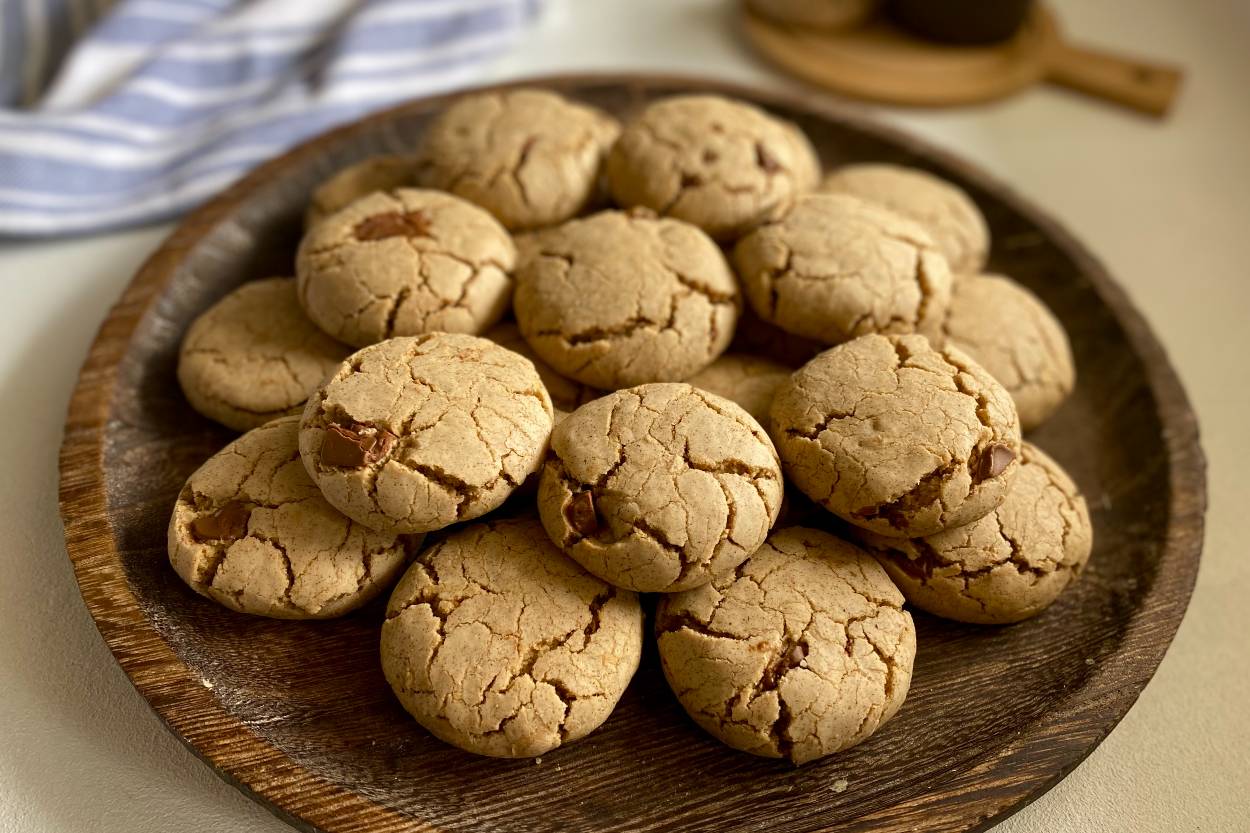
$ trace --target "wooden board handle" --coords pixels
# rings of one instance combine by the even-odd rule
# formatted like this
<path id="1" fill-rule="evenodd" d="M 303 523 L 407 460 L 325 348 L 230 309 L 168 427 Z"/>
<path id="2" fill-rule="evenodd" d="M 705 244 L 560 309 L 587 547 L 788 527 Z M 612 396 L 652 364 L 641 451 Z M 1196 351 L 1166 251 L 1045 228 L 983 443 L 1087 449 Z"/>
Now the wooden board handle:
<path id="1" fill-rule="evenodd" d="M 1057 42 L 1052 44 L 1047 57 L 1047 79 L 1052 82 L 1159 117 L 1166 115 L 1178 91 L 1183 75 L 1179 68 Z"/>

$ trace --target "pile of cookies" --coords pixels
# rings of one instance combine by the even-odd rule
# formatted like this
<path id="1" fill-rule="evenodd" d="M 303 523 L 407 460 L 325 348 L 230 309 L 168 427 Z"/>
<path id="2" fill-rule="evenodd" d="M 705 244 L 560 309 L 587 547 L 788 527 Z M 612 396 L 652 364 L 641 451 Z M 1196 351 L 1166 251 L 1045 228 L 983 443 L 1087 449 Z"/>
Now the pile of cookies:
<path id="1" fill-rule="evenodd" d="M 699 725 L 733 748 L 801 763 L 862 742 L 897 711 L 909 690 L 917 633 L 904 603 L 959 621 L 1002 625 L 1039 613 L 1081 572 L 1093 544 L 1082 496 L 1057 464 L 1020 435 L 1048 418 L 1074 387 L 1074 367 L 1064 330 L 1034 295 L 1005 277 L 982 274 L 991 240 L 978 207 L 959 189 L 922 171 L 881 164 L 846 164 L 822 179 L 819 160 L 801 130 L 750 105 L 713 96 L 680 96 L 652 103 L 627 123 L 547 91 L 524 89 L 464 96 L 433 121 L 410 157 L 371 158 L 337 174 L 314 193 L 294 276 L 247 282 L 202 314 L 185 335 L 177 371 L 183 391 L 199 413 L 244 433 L 190 476 L 174 507 L 167 541 L 174 570 L 198 593 L 241 613 L 300 620 L 341 616 L 390 591 L 379 651 L 386 678 L 412 717 L 440 739 L 481 755 L 530 757 L 584 736 L 606 721 L 637 668 L 645 639 L 643 599 L 655 600 L 654 637 L 671 690 Z"/>

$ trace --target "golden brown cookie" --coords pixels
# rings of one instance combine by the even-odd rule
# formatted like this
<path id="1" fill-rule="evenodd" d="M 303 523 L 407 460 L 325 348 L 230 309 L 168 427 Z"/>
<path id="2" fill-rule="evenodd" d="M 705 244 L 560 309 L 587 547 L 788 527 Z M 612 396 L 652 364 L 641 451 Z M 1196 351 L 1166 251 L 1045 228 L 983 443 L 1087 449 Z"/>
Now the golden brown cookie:
<path id="1" fill-rule="evenodd" d="M 1029 442 L 1022 444 L 1021 467 L 1003 503 L 991 513 L 970 524 L 918 539 L 887 538 L 863 532 L 863 543 L 874 553 L 910 602 L 938 616 L 975 624 L 1006 624 L 1032 617 L 1050 605 L 1081 573 L 1092 550 L 1092 528 L 1086 504 L 1076 486 L 1058 464 Z"/>
<path id="2" fill-rule="evenodd" d="M 508 232 L 485 211 L 459 198 L 436 191 L 403 189 L 369 194 L 310 228 L 300 245 L 296 262 L 300 302 L 308 316 L 328 334 L 361 347 L 389 338 L 435 331 L 480 333 L 496 323 L 507 310 L 513 289 L 510 273 L 515 264 L 516 251 Z"/>
<path id="3" fill-rule="evenodd" d="M 559 223 L 579 213 L 593 199 L 603 159 L 619 132 L 617 120 L 594 108 L 573 102 L 550 91 L 531 89 L 465 95 L 444 111 L 425 131 L 420 150 L 420 182 L 428 187 L 449 191 L 486 209 L 510 230 L 523 230 Z"/>
<path id="4" fill-rule="evenodd" d="M 640 206 L 695 224 L 717 239 L 733 239 L 761 222 L 775 219 L 792 204 L 797 195 L 816 186 L 820 165 L 809 141 L 798 128 L 751 105 L 712 95 L 688 95 L 664 99 L 651 104 L 625 128 L 609 155 L 605 168 L 612 197 L 624 207 Z"/>
<path id="5" fill-rule="evenodd" d="M 389 340 L 358 351 L 311 397 L 301 419 L 300 450 L 309 473 L 332 505 L 372 529 L 394 532 L 427 532 L 479 516 L 499 506 L 541 463 L 552 425 L 552 402 L 531 362 L 485 339 L 462 334 L 436 333 Z"/>
<path id="6" fill-rule="evenodd" d="M 977 273 L 985 264 L 990 246 L 990 235 L 986 221 L 975 203 L 962 189 L 923 170 L 888 164 L 856 164 L 842 167 L 832 172 L 821 184 L 821 191 L 852 195 L 888 208 L 914 221 L 925 228 L 956 275 Z"/>
<path id="7" fill-rule="evenodd" d="M 194 591 L 238 612 L 284 619 L 322 619 L 342 615 L 367 603 L 393 582 L 421 541 L 420 536 L 400 536 L 372 531 L 342 515 L 325 501 L 301 463 L 298 446 L 299 416 L 290 416 L 274 420 L 243 435 L 204 463 L 189 479 L 179 495 L 168 528 L 168 554 L 175 571 Z"/>
<path id="8" fill-rule="evenodd" d="M 1005 277 L 994 275 L 967 276 L 956 281 L 949 311 L 944 327 L 948 343 L 961 349 L 984 367 L 1007 389 L 1015 402 L 1023 431 L 1029 431 L 1043 424 L 1071 393 L 1075 384 L 1075 367 L 1067 336 L 1062 325 L 1041 301 L 1024 287 Z"/>
<path id="9" fill-rule="evenodd" d="M 601 391 L 561 375 L 539 357 L 523 338 L 515 322 L 502 322 L 483 334 L 483 336 L 523 356 L 532 362 L 551 398 L 558 417 L 562 414 L 566 415 L 582 405 L 602 395 Z"/>
<path id="10" fill-rule="evenodd" d="M 951 277 L 946 262 L 922 227 L 888 210 L 850 196 L 811 194 L 800 197 L 791 210 L 741 239 L 734 248 L 733 261 L 751 306 L 761 318 L 789 332 L 833 345 L 867 333 L 920 333 L 939 341 L 951 291 Z"/>
<path id="11" fill-rule="evenodd" d="M 552 540 L 591 572 L 619 587 L 648 592 L 674 592 L 695 587 L 734 569 L 763 543 L 780 510 L 783 480 L 775 449 L 764 430 L 743 410 L 729 401 L 681 383 L 660 383 L 618 391 L 579 408 L 556 427 L 539 485 L 538 504 L 543 524 Z"/>
<path id="12" fill-rule="evenodd" d="M 596 579 L 560 553 L 533 517 L 470 524 L 420 553 L 391 596 L 381 638 L 382 665 L 386 678 L 407 711 L 425 728 L 446 742 L 476 754 L 514 758 L 534 756 L 591 733 L 607 719 L 639 665 L 644 620 L 637 596 Z"/>
<path id="13" fill-rule="evenodd" d="M 656 616 L 659 651 L 665 676 L 687 712 L 704 729 L 733 748 L 768 757 L 785 757 L 797 765 L 863 742 L 896 713 L 908 693 L 916 647 L 915 628 L 900 593 L 877 563 L 859 548 L 818 530 L 795 527 L 775 531 L 761 549 L 734 572 L 696 589 L 661 598 Z"/>
<path id="14" fill-rule="evenodd" d="M 246 283 L 225 296 L 192 323 L 181 343 L 177 373 L 181 388 L 191 405 L 200 413 L 237 431 L 247 431 L 281 415 L 299 413 L 310 394 L 348 354 L 351 349 L 326 335 L 305 316 L 298 302 L 294 278 L 272 278 Z"/>
<path id="15" fill-rule="evenodd" d="M 791 372 L 790 368 L 766 358 L 742 353 L 727 353 L 686 381 L 693 386 L 730 400 L 741 407 L 763 426 L 768 424 L 771 404 L 777 390 L 788 378 Z"/>
<path id="16" fill-rule="evenodd" d="M 389 191 L 401 188 L 416 187 L 416 161 L 414 157 L 397 155 L 378 155 L 366 158 L 339 171 L 324 182 L 314 191 L 305 218 L 305 225 L 310 226 L 346 207 L 356 200 L 376 191 Z"/>
<path id="17" fill-rule="evenodd" d="M 806 495 L 846 521 L 889 537 L 921 537 L 977 520 L 1001 504 L 1020 466 L 1020 427 L 1010 395 L 987 372 L 957 348 L 934 349 L 924 337 L 868 335 L 826 351 L 792 375 L 776 394 L 772 408 L 772 433 L 790 480 Z"/>
<path id="18" fill-rule="evenodd" d="M 731 340 L 740 305 L 736 280 L 719 248 L 698 228 L 677 220 L 657 218 L 647 213 L 608 211 L 541 232 L 526 248 L 531 256 L 518 269 L 514 310 L 521 333 L 537 354 L 561 374 L 596 388 L 613 389 L 649 382 L 682 380 L 701 369 L 723 352 Z"/>

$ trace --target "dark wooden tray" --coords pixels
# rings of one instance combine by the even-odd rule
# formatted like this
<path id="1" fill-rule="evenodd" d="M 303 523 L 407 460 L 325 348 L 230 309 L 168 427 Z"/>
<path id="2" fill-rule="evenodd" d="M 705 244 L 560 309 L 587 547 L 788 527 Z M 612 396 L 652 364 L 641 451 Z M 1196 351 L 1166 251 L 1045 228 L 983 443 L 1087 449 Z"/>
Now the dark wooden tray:
<path id="1" fill-rule="evenodd" d="M 751 100 L 802 124 L 828 165 L 862 159 L 898 161 L 928 168 L 965 186 L 985 210 L 995 238 L 992 268 L 1013 275 L 1038 293 L 1068 327 L 1080 373 L 1075 395 L 1034 439 L 1065 465 L 1089 497 L 1097 539 L 1091 566 L 1081 581 L 1044 615 L 1014 627 L 978 629 L 918 615 L 919 651 L 911 694 L 897 717 L 865 745 L 800 768 L 731 751 L 696 729 L 668 691 L 651 651 L 618 708 L 600 732 L 537 760 L 505 761 L 474 757 L 440 743 L 407 718 L 385 685 L 377 660 L 379 605 L 332 623 L 285 623 L 233 614 L 192 594 L 165 561 L 165 527 L 176 493 L 189 473 L 231 437 L 193 412 L 179 394 L 174 374 L 177 343 L 192 318 L 239 282 L 271 274 L 289 274 L 306 196 L 321 178 L 358 157 L 410 147 L 428 117 L 448 102 L 447 96 L 414 102 L 314 140 L 261 168 L 185 220 L 139 272 L 100 329 L 72 398 L 61 456 L 61 506 L 69 551 L 84 599 L 103 636 L 138 690 L 176 735 L 222 776 L 301 829 L 329 831 L 473 830 L 484 831 L 965 831 L 985 828 L 1040 795 L 1079 763 L 1125 714 L 1155 670 L 1182 618 L 1198 567 L 1206 496 L 1204 466 L 1194 415 L 1164 352 L 1123 292 L 1088 251 L 1044 212 L 964 161 L 824 101 L 795 101 L 712 81 L 628 76 L 543 78 L 535 81 L 624 115 L 659 95 L 706 90 Z"/>

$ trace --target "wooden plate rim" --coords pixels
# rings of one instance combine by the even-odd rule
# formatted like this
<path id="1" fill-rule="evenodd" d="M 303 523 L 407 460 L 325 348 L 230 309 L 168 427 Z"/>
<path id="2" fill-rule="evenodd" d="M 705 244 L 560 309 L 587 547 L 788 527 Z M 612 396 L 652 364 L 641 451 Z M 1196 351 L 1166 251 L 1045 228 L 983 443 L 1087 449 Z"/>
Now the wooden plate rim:
<path id="1" fill-rule="evenodd" d="M 322 147 L 368 131 L 403 112 L 433 109 L 471 89 L 411 101 L 311 139 L 259 168 L 185 218 L 138 272 L 100 326 L 71 397 L 60 456 L 60 506 L 68 552 L 83 599 L 103 638 L 132 683 L 169 729 L 220 776 L 299 830 L 432 830 L 436 828 L 380 805 L 310 773 L 226 712 L 146 619 L 126 579 L 107 512 L 104 464 L 105 431 L 119 365 L 141 320 L 171 280 L 184 255 L 247 199 L 252 190 L 291 164 L 321 152 Z M 1101 662 L 1082 687 L 974 767 L 910 801 L 861 818 L 856 826 L 896 830 L 890 823 L 923 811 L 936 831 L 981 831 L 1043 794 L 1082 761 L 1128 711 L 1159 664 L 1181 620 L 1193 588 L 1201 552 L 1206 501 L 1205 460 L 1198 439 L 1197 420 L 1178 377 L 1144 319 L 1099 261 L 1054 219 L 972 164 L 899 130 L 876 123 L 852 107 L 827 100 L 807 100 L 732 83 L 689 76 L 630 74 L 561 74 L 482 86 L 475 91 L 534 85 L 562 88 L 596 85 L 702 90 L 808 113 L 843 124 L 955 169 L 1035 224 L 1077 262 L 1119 322 L 1142 362 L 1159 414 L 1171 477 L 1166 538 L 1156 581 L 1129 618 L 1119 648 Z M 982 783 L 985 775 L 999 768 L 1025 767 L 1032 743 L 1073 735 L 1060 766 L 1048 772 L 993 786 Z"/>

